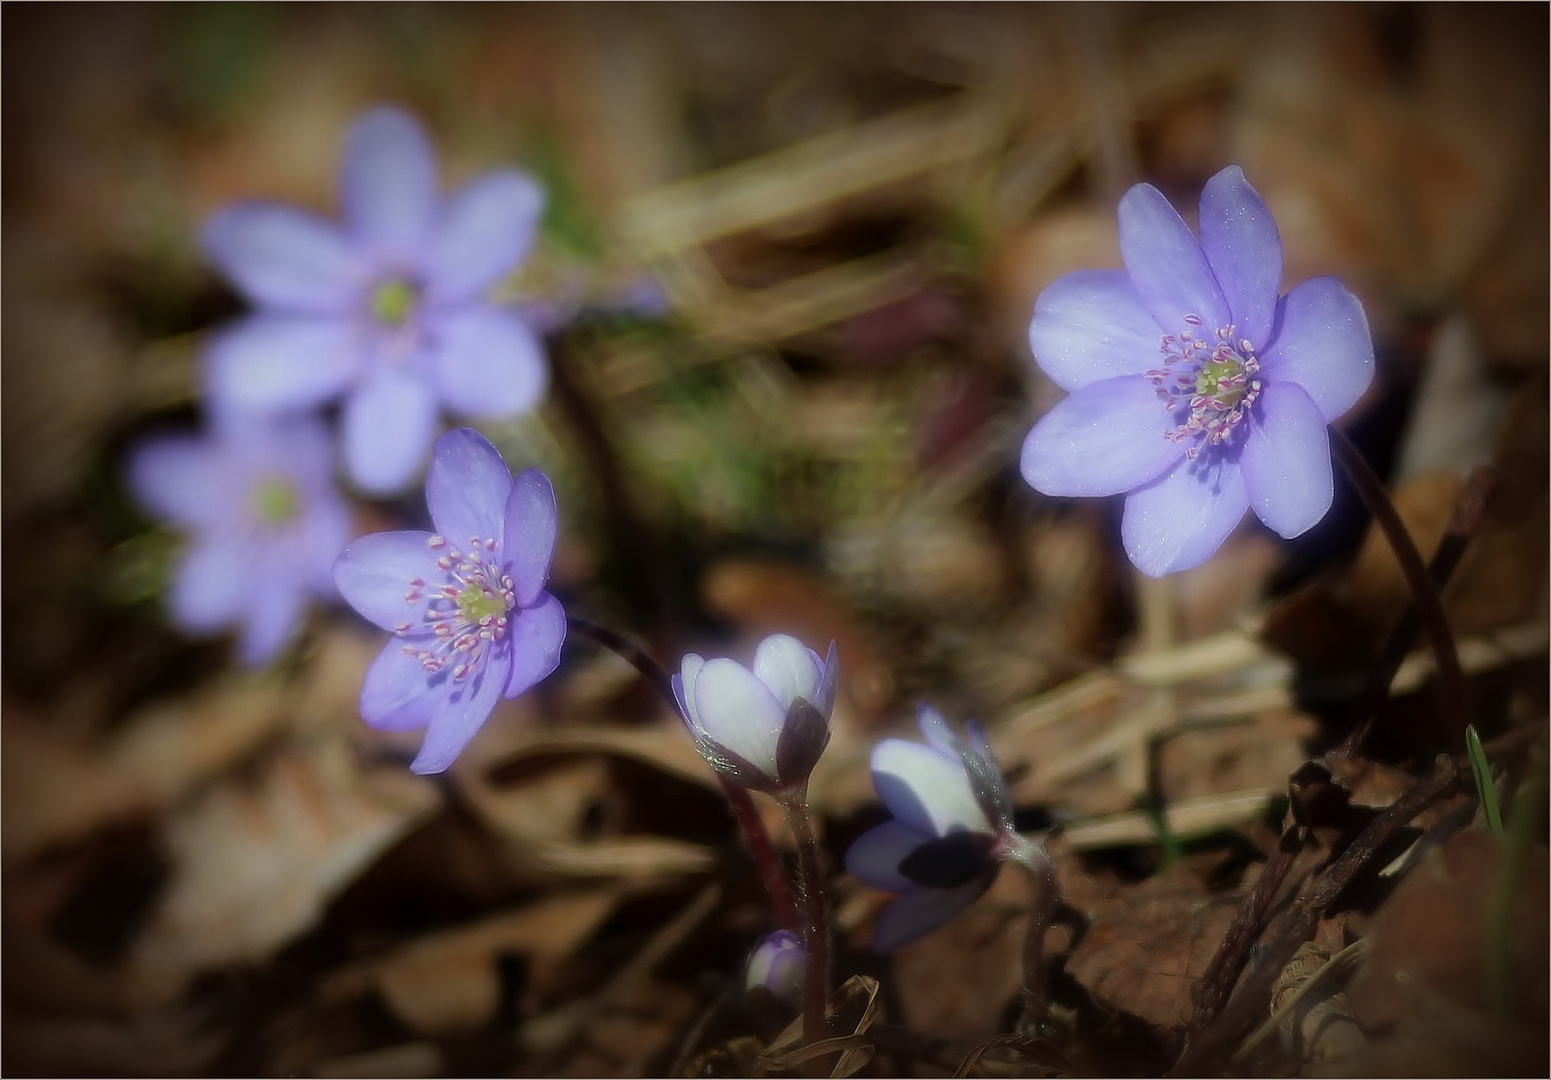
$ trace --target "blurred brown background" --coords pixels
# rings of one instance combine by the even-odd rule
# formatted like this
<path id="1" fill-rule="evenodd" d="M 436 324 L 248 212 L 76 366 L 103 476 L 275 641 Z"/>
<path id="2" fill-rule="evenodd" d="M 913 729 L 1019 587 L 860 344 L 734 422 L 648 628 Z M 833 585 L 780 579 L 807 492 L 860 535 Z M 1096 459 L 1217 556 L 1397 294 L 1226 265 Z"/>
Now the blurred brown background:
<path id="1" fill-rule="evenodd" d="M 261 195 L 332 213 L 342 134 L 357 111 L 386 100 L 412 108 L 434 133 L 448 184 L 506 162 L 533 170 L 550 199 L 537 250 L 502 293 L 548 326 L 557 387 L 536 415 L 486 429 L 515 467 L 538 463 L 555 478 L 563 514 L 555 586 L 571 611 L 638 636 L 670 664 L 688 648 L 741 656 L 773 630 L 838 641 L 847 679 L 834 744 L 814 788 L 835 861 L 867 820 L 866 748 L 928 696 L 953 719 L 984 717 L 1031 813 L 1074 822 L 1131 810 L 1155 751 L 1165 800 L 1255 796 L 1208 808 L 1212 828 L 1249 827 L 1328 720 L 1293 710 L 1287 663 L 1253 635 L 1275 600 L 1272 641 L 1311 670 L 1349 669 L 1375 650 L 1405 594 L 1346 492 L 1328 522 L 1290 546 L 1248 521 L 1212 562 L 1147 599 L 1118 549 L 1118 503 L 1042 500 L 1017 475 L 1017 449 L 1034 418 L 1060 396 L 1027 355 L 1026 328 L 1038 291 L 1070 269 L 1119 265 L 1113 202 L 1133 182 L 1154 182 L 1191 221 L 1202 182 L 1239 163 L 1279 220 L 1290 283 L 1336 273 L 1363 299 L 1379 350 L 1378 380 L 1344 425 L 1385 474 L 1426 549 L 1441 532 L 1466 467 L 1494 461 L 1502 492 L 1448 599 L 1462 636 L 1530 626 L 1511 662 L 1544 655 L 1548 305 L 1547 9 L 1542 5 L 921 5 L 6 5 L 3 17 L 3 567 L 5 1069 L 18 1073 L 131 1075 L 633 1074 L 670 1068 L 694 1019 L 721 993 L 763 920 L 707 772 L 663 708 L 620 662 L 574 643 L 555 678 L 501 710 L 449 778 L 432 783 L 404 772 L 403 741 L 367 730 L 353 700 L 377 639 L 342 611 L 316 612 L 303 648 L 267 673 L 232 671 L 224 642 L 189 642 L 161 625 L 157 603 L 176 541 L 131 506 L 117 470 L 131 440 L 195 418 L 195 364 L 203 334 L 242 307 L 197 251 L 198 223 L 227 200 Z M 1017 972 L 979 967 L 1015 948 L 900 954 L 895 1006 L 923 1030 L 966 1040 L 993 1034 Z M 1103 694 L 1040 713 L 1067 679 L 1114 676 L 1114 659 L 1206 639 L 1227 650 L 1204 689 L 1169 681 L 1168 717 L 1139 725 Z M 1543 714 L 1542 690 L 1503 689 L 1487 725 Z M 835 910 L 854 938 L 874 911 L 864 889 L 839 881 Z M 361 507 L 363 531 L 419 511 L 411 499 Z M 946 996 L 933 973 L 951 960 L 985 988 Z M 1213 707 L 1241 726 L 1158 737 Z M 1232 713 L 1228 693 L 1274 684 L 1278 694 Z M 857 936 L 842 963 L 873 965 Z"/>

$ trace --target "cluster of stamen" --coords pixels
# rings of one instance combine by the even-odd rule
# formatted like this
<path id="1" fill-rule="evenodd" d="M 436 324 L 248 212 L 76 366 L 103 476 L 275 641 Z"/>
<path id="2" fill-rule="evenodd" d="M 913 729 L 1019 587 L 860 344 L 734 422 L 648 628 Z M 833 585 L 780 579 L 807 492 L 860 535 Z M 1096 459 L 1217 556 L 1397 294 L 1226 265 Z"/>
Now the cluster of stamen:
<path id="1" fill-rule="evenodd" d="M 419 660 L 429 675 L 450 669 L 451 678 L 460 682 L 479 669 L 488 651 L 508 634 L 508 612 L 517 605 L 513 578 L 502 572 L 496 560 L 497 540 L 490 538 L 471 537 L 464 549 L 440 536 L 430 536 L 428 546 L 439 553 L 435 564 L 446 576 L 443 583 L 434 586 L 419 578 L 412 578 L 404 598 L 411 605 L 425 601 L 419 625 L 401 621 L 394 629 L 399 636 L 423 640 L 427 633 L 432 636 L 427 644 L 405 643 L 403 651 Z"/>
<path id="2" fill-rule="evenodd" d="M 1216 329 L 1214 342 L 1203 335 L 1200 316 L 1186 315 L 1187 328 L 1179 335 L 1164 335 L 1160 347 L 1165 358 L 1162 365 L 1145 373 L 1168 410 L 1183 418 L 1166 436 L 1175 443 L 1191 443 L 1186 452 L 1189 459 L 1196 459 L 1204 447 L 1215 447 L 1231 440 L 1261 392 L 1262 384 L 1256 376 L 1260 368 L 1251 342 L 1245 338 L 1235 341 L 1233 325 Z"/>

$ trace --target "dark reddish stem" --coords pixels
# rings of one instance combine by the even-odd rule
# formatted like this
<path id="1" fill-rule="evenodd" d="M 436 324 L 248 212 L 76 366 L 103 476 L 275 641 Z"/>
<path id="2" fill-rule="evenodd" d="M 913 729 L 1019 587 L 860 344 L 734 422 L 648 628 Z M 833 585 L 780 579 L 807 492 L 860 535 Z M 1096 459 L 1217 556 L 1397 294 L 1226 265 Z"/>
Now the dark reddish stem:
<path id="1" fill-rule="evenodd" d="M 797 925 L 795 906 L 777 853 L 749 792 L 718 775 L 722 789 L 731 806 L 745 844 L 753 856 L 772 905 L 773 913 L 779 928 L 796 931 Z M 574 616 L 567 616 L 568 628 L 617 654 L 633 666 L 658 692 L 677 714 L 678 706 L 669 673 L 648 653 L 628 638 L 610 629 Z"/>
<path id="2" fill-rule="evenodd" d="M 1473 470 L 1457 500 L 1447 529 L 1428 565 L 1428 574 L 1440 595 L 1450 579 L 1471 539 L 1480 526 L 1489 500 L 1496 486 L 1496 473 L 1489 468 L 1479 467 Z M 1351 757 L 1359 753 L 1397 672 L 1411 648 L 1421 627 L 1418 605 L 1413 603 L 1407 607 L 1393 629 L 1372 669 L 1361 713 L 1362 723 L 1334 753 L 1337 757 Z"/>
<path id="3" fill-rule="evenodd" d="M 1439 593 L 1411 537 L 1379 479 L 1355 445 L 1338 429 L 1331 427 L 1329 431 L 1333 452 L 1383 532 L 1397 559 L 1413 595 L 1418 615 L 1428 634 L 1435 657 L 1445 712 L 1454 720 L 1459 751 L 1464 749 L 1464 732 L 1470 721 L 1470 713 L 1454 638 L 1443 609 Z"/>
<path id="4" fill-rule="evenodd" d="M 806 959 L 803 1002 L 803 1044 L 810 1045 L 827 1037 L 828 1028 L 826 1012 L 829 959 L 828 925 L 825 908 L 823 864 L 822 855 L 806 806 L 806 790 L 797 789 L 784 795 L 783 801 L 797 844 L 799 889 L 802 908 L 802 936 Z"/>

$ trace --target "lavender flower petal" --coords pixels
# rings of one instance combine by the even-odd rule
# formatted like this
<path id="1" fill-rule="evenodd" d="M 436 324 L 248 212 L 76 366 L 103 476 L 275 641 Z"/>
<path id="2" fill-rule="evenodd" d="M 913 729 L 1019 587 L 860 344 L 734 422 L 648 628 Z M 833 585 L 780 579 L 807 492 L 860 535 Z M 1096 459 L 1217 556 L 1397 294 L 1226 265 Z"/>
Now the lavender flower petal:
<path id="1" fill-rule="evenodd" d="M 542 398 L 550 382 L 548 364 L 540 343 L 524 321 L 509 311 L 483 306 L 464 306 L 440 322 L 434 361 L 438 391 L 444 404 L 455 413 L 473 417 L 509 417 L 532 409 Z"/>
<path id="2" fill-rule="evenodd" d="M 1281 301 L 1275 338 L 1261 356 L 1263 378 L 1297 383 L 1305 389 L 1327 421 L 1334 420 L 1353 406 L 1370 385 L 1374 372 L 1374 348 L 1361 303 L 1333 277 L 1310 279 L 1293 288 Z"/>
<path id="3" fill-rule="evenodd" d="M 246 553 L 242 546 L 219 534 L 194 541 L 175 574 L 169 597 L 169 605 L 174 621 L 183 628 L 198 633 L 220 630 L 241 618 L 247 606 L 251 581 Z"/>
<path id="4" fill-rule="evenodd" d="M 1092 383 L 1123 375 L 1141 375 L 1157 362 L 1162 331 L 1144 306 L 1126 272 L 1102 270 L 1069 273 L 1051 284 L 1039 295 L 1029 333 L 1030 346 L 1041 369 L 1060 387 L 1072 392 Z"/>
<path id="5" fill-rule="evenodd" d="M 380 368 L 346 400 L 343 418 L 344 459 L 353 480 L 369 493 L 385 494 L 399 491 L 411 481 L 420 468 L 437 423 L 436 399 L 424 380 L 411 373 L 392 368 Z"/>
<path id="6" fill-rule="evenodd" d="M 832 714 L 838 688 L 838 678 L 839 670 L 837 644 L 832 640 L 821 667 L 822 675 L 816 692 L 818 697 L 812 702 L 820 714 L 828 719 Z"/>
<path id="7" fill-rule="evenodd" d="M 1154 386 L 1141 376 L 1124 376 L 1086 385 L 1061 401 L 1035 425 L 1025 440 L 1020 464 L 1024 477 L 1037 491 L 1054 496 L 1104 496 L 1128 491 L 1163 474 L 1185 454 L 1185 445 L 1171 441 L 1166 434 L 1176 426 L 1175 420 L 1158 399 Z"/>
<path id="8" fill-rule="evenodd" d="M 230 495 L 227 482 L 207 444 L 193 438 L 173 437 L 152 441 L 138 448 L 129 459 L 128 480 L 135 497 L 154 513 L 180 525 L 195 527 L 214 527 L 224 516 Z"/>
<path id="9" fill-rule="evenodd" d="M 518 475 L 513 482 L 504 507 L 505 558 L 509 560 L 508 571 L 513 579 L 518 605 L 530 606 L 542 591 L 546 582 L 558 532 L 558 513 L 553 488 L 548 478 L 539 469 L 528 469 Z"/>
<path id="10" fill-rule="evenodd" d="M 698 729 L 713 741 L 773 778 L 777 775 L 777 750 L 779 737 L 786 720 L 786 712 L 763 683 L 744 667 L 729 659 L 713 659 L 703 664 L 693 682 Z"/>
<path id="11" fill-rule="evenodd" d="M 445 697 L 443 686 L 447 677 L 434 687 L 430 683 L 429 676 L 420 660 L 405 653 L 402 641 L 393 637 L 366 671 L 359 703 L 361 716 L 374 728 L 393 731 L 414 730 L 427 726 Z"/>
<path id="12" fill-rule="evenodd" d="M 506 509 L 513 487 L 512 477 L 500 455 L 485 438 L 472 429 L 460 428 L 438 437 L 434 445 L 426 483 L 426 501 L 438 534 L 464 545 L 474 538 L 502 538 L 507 518 Z"/>
<path id="13" fill-rule="evenodd" d="M 366 354 L 358 329 L 349 321 L 327 316 L 255 314 L 216 335 L 204 355 L 204 376 L 210 394 L 218 402 L 243 409 L 269 411 L 313 408 L 339 395 L 357 378 Z"/>
<path id="14" fill-rule="evenodd" d="M 685 656 L 682 661 L 681 672 L 673 674 L 670 681 L 681 712 L 692 731 L 699 730 L 698 708 L 695 702 L 693 690 L 696 679 L 705 662 L 701 656 L 692 653 Z"/>
<path id="15" fill-rule="evenodd" d="M 1240 461 L 1250 505 L 1267 526 L 1288 540 L 1301 534 L 1323 519 L 1333 501 L 1333 475 L 1326 421 L 1312 398 L 1295 382 L 1274 382 L 1267 385 L 1258 402 L 1259 421 L 1251 427 Z"/>
<path id="16" fill-rule="evenodd" d="M 412 116 L 397 108 L 381 107 L 365 113 L 354 122 L 347 137 L 340 175 L 342 213 L 352 234 L 376 254 L 405 263 L 415 259 L 423 249 L 434 221 L 438 203 L 437 166 L 434 150 L 423 128 Z"/>
<path id="17" fill-rule="evenodd" d="M 502 642 L 503 648 L 498 648 L 477 673 L 461 684 L 447 680 L 450 691 L 430 721 L 422 747 L 409 768 L 420 775 L 438 773 L 448 768 L 483 726 L 500 697 L 508 678 L 512 655 L 510 646 Z"/>
<path id="18" fill-rule="evenodd" d="M 474 299 L 518 265 L 530 246 L 544 203 L 543 191 L 528 175 L 511 169 L 484 175 L 464 186 L 446 200 L 431 243 L 425 267 L 429 300 L 436 304 L 455 303 Z"/>
<path id="19" fill-rule="evenodd" d="M 931 747 L 946 757 L 957 758 L 959 754 L 956 738 L 940 713 L 928 703 L 922 702 L 918 707 L 917 716 L 918 726 Z"/>
<path id="20" fill-rule="evenodd" d="M 301 623 L 306 607 L 306 596 L 302 586 L 285 575 L 276 574 L 259 583 L 251 595 L 238 644 L 238 654 L 241 662 L 251 667 L 266 664 L 277 656 L 293 638 Z"/>
<path id="21" fill-rule="evenodd" d="M 202 237 L 205 250 L 222 271 L 251 302 L 285 311 L 342 314 L 350 310 L 360 299 L 370 270 L 366 261 L 334 225 L 312 214 L 281 204 L 250 202 L 235 205 L 216 214 L 206 225 Z"/>
<path id="22" fill-rule="evenodd" d="M 1248 506 L 1248 498 L 1239 466 L 1234 462 L 1222 461 L 1208 466 L 1187 460 L 1180 461 L 1171 472 L 1128 495 L 1122 520 L 1122 540 L 1132 563 L 1152 578 L 1198 566 L 1210 557 L 1238 524 Z"/>
<path id="23" fill-rule="evenodd" d="M 799 938 L 791 931 L 781 930 L 773 933 L 763 940 L 750 958 L 745 976 L 745 988 L 750 990 L 760 987 L 796 1005 L 800 998 L 805 975 L 806 953 Z"/>
<path id="24" fill-rule="evenodd" d="M 877 794 L 899 821 L 916 832 L 930 836 L 940 836 L 957 829 L 984 832 L 991 831 L 991 826 L 971 790 L 961 762 L 956 755 L 949 756 L 920 744 L 898 739 L 887 739 L 875 746 L 871 756 L 871 769 Z"/>
<path id="25" fill-rule="evenodd" d="M 411 580 L 438 582 L 445 576 L 436 565 L 437 553 L 427 545 L 432 534 L 419 531 L 401 531 L 370 534 L 354 540 L 339 555 L 333 570 L 334 580 L 341 596 L 364 617 L 381 628 L 393 631 L 406 622 L 415 629 L 420 626 L 425 606 L 424 599 L 411 601 L 406 598 Z"/>
<path id="26" fill-rule="evenodd" d="M 1200 203 L 1200 245 L 1231 312 L 1237 336 L 1262 349 L 1270 339 L 1278 301 L 1283 261 L 1279 232 L 1268 208 L 1237 166 L 1229 166 L 1212 177 L 1203 188 Z"/>
<path id="27" fill-rule="evenodd" d="M 753 664 L 753 673 L 771 692 L 784 713 L 789 710 L 793 701 L 799 697 L 813 704 L 816 698 L 822 672 L 812 651 L 795 638 L 788 635 L 778 634 L 766 638 L 757 647 Z"/>
<path id="28" fill-rule="evenodd" d="M 981 896 L 990 885 L 992 877 L 986 876 L 949 889 L 917 888 L 900 896 L 881 913 L 874 925 L 872 947 L 875 952 L 891 952 L 916 940 L 942 925 Z"/>
<path id="29" fill-rule="evenodd" d="M 845 856 L 845 869 L 868 887 L 884 891 L 902 893 L 915 890 L 919 886 L 902 875 L 898 869 L 901 862 L 930 837 L 914 830 L 897 820 L 891 820 L 869 830 L 854 841 Z"/>
<path id="30" fill-rule="evenodd" d="M 508 698 L 516 697 L 552 673 L 558 665 L 567 630 L 565 613 L 557 599 L 546 594 L 532 605 L 519 608 L 511 619 L 509 634 L 512 652 L 511 668 L 503 694 Z"/>
<path id="31" fill-rule="evenodd" d="M 1198 316 L 1209 327 L 1225 326 L 1232 321 L 1228 307 L 1195 237 L 1161 192 L 1150 185 L 1142 184 L 1132 187 L 1121 200 L 1118 209 L 1120 246 L 1127 271 L 1143 304 L 1159 326 L 1174 332 L 1185 326 L 1186 315 Z"/>

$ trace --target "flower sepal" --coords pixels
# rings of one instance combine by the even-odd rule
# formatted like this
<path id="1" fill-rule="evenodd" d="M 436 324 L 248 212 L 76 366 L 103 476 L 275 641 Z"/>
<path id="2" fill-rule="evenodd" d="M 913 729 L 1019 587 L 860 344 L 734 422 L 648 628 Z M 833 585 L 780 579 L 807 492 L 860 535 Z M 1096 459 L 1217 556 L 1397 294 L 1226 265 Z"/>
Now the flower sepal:
<path id="1" fill-rule="evenodd" d="M 915 884 L 933 888 L 945 889 L 960 886 L 989 871 L 993 872 L 998 860 L 996 856 L 998 837 L 979 832 L 961 831 L 924 841 L 901 860 L 898 866 L 899 873 Z"/>

